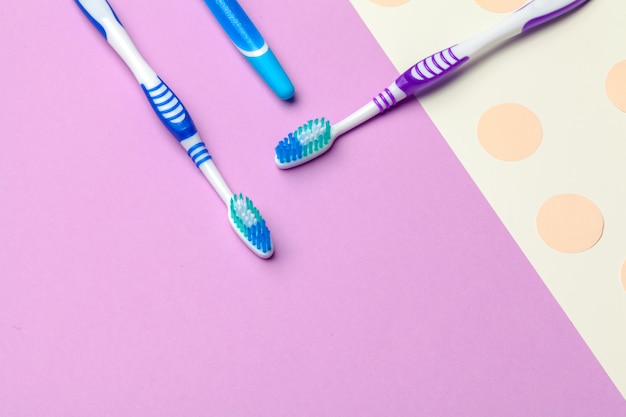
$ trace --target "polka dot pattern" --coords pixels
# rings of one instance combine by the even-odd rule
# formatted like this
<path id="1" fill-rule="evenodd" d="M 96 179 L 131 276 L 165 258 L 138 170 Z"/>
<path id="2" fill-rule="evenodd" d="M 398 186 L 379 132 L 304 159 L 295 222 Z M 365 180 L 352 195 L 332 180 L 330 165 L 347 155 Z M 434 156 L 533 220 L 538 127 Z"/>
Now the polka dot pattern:
<path id="1" fill-rule="evenodd" d="M 578 253 L 589 249 L 595 245 L 602 236 L 604 225 L 602 214 L 595 204 L 586 198 L 575 194 L 561 194 L 553 197 L 544 203 L 536 217 L 536 226 L 539 234 L 546 244 L 556 250 L 566 253 Z M 495 158 L 505 161 L 519 161 L 532 155 L 540 146 L 543 135 L 542 125 L 537 116 L 525 106 L 514 103 L 505 103 L 494 106 L 485 112 L 479 120 L 477 130 L 478 139 L 482 147 Z"/>
<path id="2" fill-rule="evenodd" d="M 539 211 L 536 218 L 536 226 L 539 234 L 546 244 L 556 250 L 567 253 L 575 253 L 587 250 L 594 246 L 602 236 L 604 225 L 602 213 L 594 203 L 584 197 L 573 194 L 561 194 L 553 197 L 546 201 Z M 483 113 L 478 123 L 477 135 L 480 144 L 491 156 L 504 161 L 519 161 L 532 155 L 540 146 L 543 135 L 542 123 L 531 110 L 519 104 L 507 103 L 496 105 Z M 626 59 L 614 65 L 607 74 L 605 82 L 606 95 L 612 104 L 621 111 L 626 112 Z M 526 0 L 474 0 L 476 4 L 488 11 L 502 13 L 514 11 L 526 4 Z M 626 261 L 621 272 L 622 285 L 626 291 Z"/>
<path id="3" fill-rule="evenodd" d="M 535 152 L 541 143 L 543 132 L 541 123 L 535 114 L 530 110 L 522 105 L 511 103 L 505 103 L 493 107 L 483 114 L 478 124 L 477 133 L 479 141 L 485 150 L 493 156 L 503 161 L 515 161 L 523 159 Z"/>
<path id="4" fill-rule="evenodd" d="M 604 223 L 602 214 L 596 205 L 588 199 L 582 196 L 574 194 L 562 194 L 553 197 L 546 201 L 540 209 L 536 218 L 537 229 L 541 237 L 547 245 L 559 251 L 567 253 L 575 253 L 587 250 L 594 246 L 603 234 Z"/>

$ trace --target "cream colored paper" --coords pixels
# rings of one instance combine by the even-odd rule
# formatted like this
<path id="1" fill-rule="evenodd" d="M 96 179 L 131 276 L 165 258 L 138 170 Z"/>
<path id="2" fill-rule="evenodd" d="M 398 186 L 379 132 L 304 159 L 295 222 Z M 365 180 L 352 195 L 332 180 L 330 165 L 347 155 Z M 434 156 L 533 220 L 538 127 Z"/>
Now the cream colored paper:
<path id="1" fill-rule="evenodd" d="M 581 8 L 528 34 L 509 43 L 469 66 L 451 82 L 418 99 L 447 141 L 620 391 L 626 398 L 626 294 L 622 266 L 626 258 L 626 113 L 618 109 L 608 97 L 605 84 L 609 71 L 626 57 L 626 2 L 622 0 L 590 1 Z M 471 37 L 503 19 L 507 15 L 487 11 L 472 0 L 412 0 L 395 7 L 384 7 L 370 0 L 350 0 L 353 5 L 399 72 L 403 72 L 417 61 L 435 52 Z M 579 194 L 597 205 L 604 219 L 604 231 L 597 244 L 582 253 L 562 253 L 548 246 L 539 235 L 534 222 L 540 207 L 553 196 L 566 193 Z M 477 137 L 477 122 L 488 109 L 501 103 L 519 103 L 536 114 L 543 127 L 543 139 L 536 152 L 523 160 L 511 162 L 496 159 L 482 148 Z"/>

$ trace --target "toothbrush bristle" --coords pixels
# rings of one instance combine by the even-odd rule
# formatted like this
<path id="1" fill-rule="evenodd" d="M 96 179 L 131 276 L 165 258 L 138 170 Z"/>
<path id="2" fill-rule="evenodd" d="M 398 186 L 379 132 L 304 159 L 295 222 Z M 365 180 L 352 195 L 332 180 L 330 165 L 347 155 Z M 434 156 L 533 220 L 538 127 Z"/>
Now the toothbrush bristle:
<path id="1" fill-rule="evenodd" d="M 230 201 L 229 208 L 229 215 L 232 226 L 246 244 L 258 255 L 266 258 L 272 255 L 273 251 L 273 246 L 269 230 L 265 221 L 258 210 L 254 205 L 252 200 L 240 193 L 233 196 Z"/>
<path id="2" fill-rule="evenodd" d="M 314 158 L 325 152 L 331 146 L 331 126 L 329 121 L 324 118 L 318 119 L 310 120 L 279 142 L 275 149 L 276 161 L 279 167 L 285 167 L 294 166 Z"/>

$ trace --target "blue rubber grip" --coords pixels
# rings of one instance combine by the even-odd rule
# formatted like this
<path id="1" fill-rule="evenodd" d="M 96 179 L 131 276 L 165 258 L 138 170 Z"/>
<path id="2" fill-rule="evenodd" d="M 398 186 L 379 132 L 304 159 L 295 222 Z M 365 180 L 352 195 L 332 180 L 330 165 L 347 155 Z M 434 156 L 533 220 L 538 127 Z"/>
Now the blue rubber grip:
<path id="1" fill-rule="evenodd" d="M 178 141 L 187 139 L 197 133 L 196 127 L 182 103 L 173 92 L 163 81 L 159 79 L 160 83 L 155 87 L 148 89 L 142 84 L 141 86 L 153 109 L 161 121 Z"/>
<path id="2" fill-rule="evenodd" d="M 206 4 L 236 46 L 244 51 L 251 52 L 258 50 L 264 46 L 265 42 L 263 38 L 255 26 L 240 5 L 234 0 L 204 0 Z"/>

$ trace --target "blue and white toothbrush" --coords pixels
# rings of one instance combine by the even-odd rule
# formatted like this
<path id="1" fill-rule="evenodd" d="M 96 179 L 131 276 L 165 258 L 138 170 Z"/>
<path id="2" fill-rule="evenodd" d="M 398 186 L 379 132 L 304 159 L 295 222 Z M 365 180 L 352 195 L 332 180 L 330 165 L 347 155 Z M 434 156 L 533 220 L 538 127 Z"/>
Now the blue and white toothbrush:
<path id="1" fill-rule="evenodd" d="M 367 104 L 338 123 L 333 125 L 325 118 L 310 120 L 279 142 L 275 149 L 275 162 L 279 168 L 286 169 L 306 163 L 328 151 L 337 137 L 390 108 L 410 95 L 417 94 L 450 75 L 483 50 L 553 19 L 583 4 L 589 0 L 533 0 L 487 31 L 472 38 L 436 53 L 420 61 L 410 68 Z"/>
<path id="2" fill-rule="evenodd" d="M 153 109 L 161 121 L 184 148 L 192 160 L 204 175 L 228 208 L 229 221 L 236 233 L 249 248 L 259 257 L 268 258 L 273 254 L 274 248 L 266 223 L 250 199 L 242 194 L 233 194 L 215 165 L 205 145 L 200 138 L 192 120 L 181 102 L 142 57 L 112 9 L 106 0 L 75 0 L 77 4 L 102 35 L 128 66 L 141 86 Z"/>

